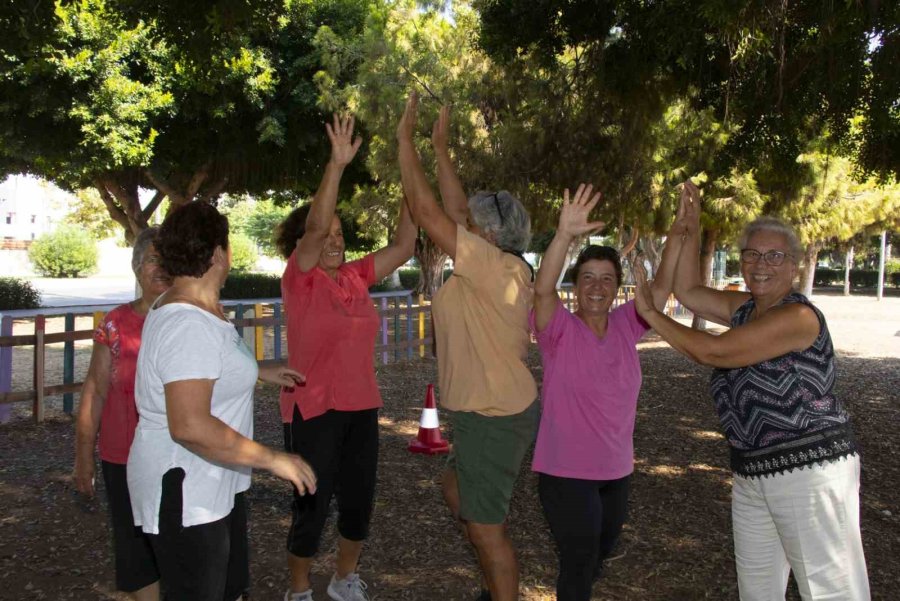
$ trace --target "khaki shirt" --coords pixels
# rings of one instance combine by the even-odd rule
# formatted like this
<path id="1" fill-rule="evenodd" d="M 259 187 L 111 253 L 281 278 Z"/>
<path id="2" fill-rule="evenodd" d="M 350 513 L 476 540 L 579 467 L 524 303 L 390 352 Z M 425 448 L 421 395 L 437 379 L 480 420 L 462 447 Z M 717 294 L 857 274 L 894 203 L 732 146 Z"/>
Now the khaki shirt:
<path id="1" fill-rule="evenodd" d="M 533 298 L 531 272 L 521 258 L 506 252 L 458 225 L 456 256 L 453 276 L 443 285 L 435 296 L 432 305 L 439 372 L 440 404 L 448 410 L 475 412 L 489 416 L 511 415 L 521 413 L 535 400 L 537 393 L 535 382 L 524 362 L 530 340 L 528 314 Z"/>

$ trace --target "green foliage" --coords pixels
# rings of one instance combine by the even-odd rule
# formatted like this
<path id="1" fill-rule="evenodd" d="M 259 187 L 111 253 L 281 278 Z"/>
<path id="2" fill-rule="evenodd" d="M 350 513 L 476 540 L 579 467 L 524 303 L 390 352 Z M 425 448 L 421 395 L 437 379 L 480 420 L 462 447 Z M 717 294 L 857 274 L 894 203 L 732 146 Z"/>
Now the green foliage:
<path id="1" fill-rule="evenodd" d="M 849 275 L 851 288 L 876 288 L 878 280 L 878 271 L 869 269 L 851 269 Z M 844 281 L 845 271 L 842 269 L 829 269 L 817 268 L 815 273 L 814 282 L 814 286 L 827 286 L 842 285 Z M 895 286 L 900 285 L 900 272 L 891 273 L 885 270 L 885 282 Z"/>
<path id="2" fill-rule="evenodd" d="M 110 217 L 106 207 L 96 189 L 87 188 L 76 191 L 77 200 L 71 211 L 65 218 L 65 222 L 78 227 L 89 233 L 96 240 L 103 240 L 111 237 L 120 230 L 117 225 Z"/>
<path id="3" fill-rule="evenodd" d="M 40 307 L 41 301 L 41 293 L 28 281 L 20 278 L 0 276 L 0 311 L 20 309 L 35 309 Z"/>
<path id="4" fill-rule="evenodd" d="M 98 257 L 96 245 L 88 233 L 76 227 L 64 224 L 52 232 L 43 235 L 33 242 L 28 252 L 30 260 L 37 271 L 46 277 L 80 277 L 87 274 L 95 269 Z"/>
<path id="5" fill-rule="evenodd" d="M 250 271 L 254 269 L 258 256 L 255 244 L 247 235 L 240 232 L 229 234 L 229 244 L 232 255 L 232 262 L 231 269 L 238 273 Z"/>
<path id="6" fill-rule="evenodd" d="M 281 279 L 278 275 L 251 273 L 239 273 L 231 272 L 228 277 L 221 291 L 220 295 L 223 300 L 232 300 L 266 298 L 281 298 Z"/>

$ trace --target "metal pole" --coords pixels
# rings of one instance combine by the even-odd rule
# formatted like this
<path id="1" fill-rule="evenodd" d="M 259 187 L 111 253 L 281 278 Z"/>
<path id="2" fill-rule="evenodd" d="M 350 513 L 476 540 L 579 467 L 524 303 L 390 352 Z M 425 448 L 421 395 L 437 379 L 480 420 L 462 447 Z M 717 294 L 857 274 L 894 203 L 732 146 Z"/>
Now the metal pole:
<path id="1" fill-rule="evenodd" d="M 878 273 L 877 296 L 877 300 L 882 300 L 883 296 L 884 277 L 885 265 L 886 237 L 887 233 L 886 230 L 881 233 L 880 247 L 879 268 Z"/>

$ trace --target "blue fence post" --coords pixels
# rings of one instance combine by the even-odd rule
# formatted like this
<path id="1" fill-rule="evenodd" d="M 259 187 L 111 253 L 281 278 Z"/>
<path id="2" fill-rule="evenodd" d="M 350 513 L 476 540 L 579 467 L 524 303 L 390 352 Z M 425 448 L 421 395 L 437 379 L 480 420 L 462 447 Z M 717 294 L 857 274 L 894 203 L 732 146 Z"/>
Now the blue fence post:
<path id="1" fill-rule="evenodd" d="M 235 321 L 239 320 L 243 318 L 244 311 L 242 303 L 239 303 L 234 306 L 235 308 Z M 244 332 L 244 327 L 239 325 L 235 324 L 235 327 L 238 334 L 243 338 Z"/>
<path id="2" fill-rule="evenodd" d="M 0 347 L 0 393 L 11 392 L 12 364 L 12 347 Z M 0 336 L 11 336 L 13 331 L 13 317 L 5 316 L 0 317 Z M 0 404 L 0 423 L 4 423 L 8 422 L 11 416 L 12 405 L 8 404 Z"/>
<path id="3" fill-rule="evenodd" d="M 273 344 L 274 360 L 281 360 L 281 326 L 278 322 L 281 317 L 281 303 L 276 301 L 273 305 L 273 314 L 275 321 L 273 328 Z"/>
<path id="4" fill-rule="evenodd" d="M 63 384 L 72 384 L 74 381 L 74 340 L 69 340 L 64 342 L 63 366 Z M 74 397 L 73 393 L 64 393 L 63 398 L 63 412 L 71 416 L 73 408 Z M 64 329 L 66 333 L 74 332 L 75 327 L 75 315 L 72 313 L 66 313 L 64 317 Z"/>

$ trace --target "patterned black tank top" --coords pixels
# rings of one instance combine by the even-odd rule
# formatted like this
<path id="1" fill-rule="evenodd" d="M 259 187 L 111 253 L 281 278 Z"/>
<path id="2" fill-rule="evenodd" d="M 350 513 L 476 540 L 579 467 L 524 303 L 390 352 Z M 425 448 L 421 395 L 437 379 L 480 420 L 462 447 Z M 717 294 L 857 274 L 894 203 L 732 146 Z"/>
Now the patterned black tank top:
<path id="1" fill-rule="evenodd" d="M 833 344 L 823 314 L 803 295 L 793 292 L 783 299 L 780 304 L 801 303 L 811 308 L 817 315 L 820 325 L 819 335 L 811 346 L 802 351 L 789 353 L 748 367 L 714 370 L 711 379 L 711 391 L 724 433 L 733 451 L 752 451 L 798 441 L 812 434 L 829 430 L 849 428 L 849 415 L 833 393 L 835 373 Z M 737 309 L 731 320 L 732 327 L 740 326 L 749 320 L 755 307 L 755 300 L 751 299 Z"/>

